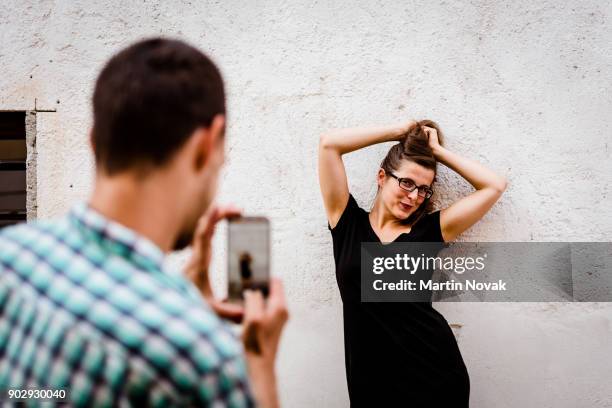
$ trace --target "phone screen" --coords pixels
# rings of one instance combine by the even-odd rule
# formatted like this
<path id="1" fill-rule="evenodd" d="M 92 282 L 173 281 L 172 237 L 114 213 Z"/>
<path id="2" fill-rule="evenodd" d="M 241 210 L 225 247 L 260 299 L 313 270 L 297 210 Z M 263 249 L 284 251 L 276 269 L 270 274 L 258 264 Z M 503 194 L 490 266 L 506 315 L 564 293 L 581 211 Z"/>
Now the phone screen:
<path id="1" fill-rule="evenodd" d="M 269 269 L 270 241 L 269 220 L 263 217 L 241 217 L 230 220 L 228 226 L 228 296 L 230 300 L 239 301 L 243 299 L 243 289 L 259 289 L 267 297 L 269 286 Z"/>

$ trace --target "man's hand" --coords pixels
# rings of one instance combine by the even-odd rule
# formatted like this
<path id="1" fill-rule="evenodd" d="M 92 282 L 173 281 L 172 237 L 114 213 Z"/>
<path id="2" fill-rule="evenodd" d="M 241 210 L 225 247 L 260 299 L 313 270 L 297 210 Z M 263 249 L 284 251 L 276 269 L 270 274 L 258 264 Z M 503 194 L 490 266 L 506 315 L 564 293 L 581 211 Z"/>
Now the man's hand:
<path id="1" fill-rule="evenodd" d="M 219 316 L 237 322 L 241 322 L 243 315 L 243 308 L 238 305 L 218 300 L 214 298 L 209 278 L 209 267 L 212 254 L 212 249 L 211 244 L 216 224 L 221 220 L 241 216 L 241 211 L 232 206 L 219 207 L 215 205 L 211 205 L 205 214 L 199 219 L 193 239 L 192 244 L 192 254 L 187 264 L 185 271 L 186 276 L 191 280 L 200 291 L 212 308 Z"/>
<path id="2" fill-rule="evenodd" d="M 288 313 L 281 281 L 273 278 L 270 283 L 270 294 L 266 302 L 260 291 L 247 290 L 244 294 L 245 300 L 244 325 L 243 340 L 249 375 L 257 401 L 261 407 L 275 407 L 279 405 L 276 387 L 276 379 L 274 366 L 281 334 L 288 317 Z"/>

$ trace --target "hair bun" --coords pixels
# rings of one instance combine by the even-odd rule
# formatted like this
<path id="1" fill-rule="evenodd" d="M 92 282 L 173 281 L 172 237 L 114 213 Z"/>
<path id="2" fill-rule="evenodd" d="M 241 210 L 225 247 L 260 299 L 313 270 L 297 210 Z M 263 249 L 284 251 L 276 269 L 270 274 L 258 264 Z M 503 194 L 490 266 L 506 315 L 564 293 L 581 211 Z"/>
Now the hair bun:
<path id="1" fill-rule="evenodd" d="M 404 154 L 409 155 L 432 155 L 433 153 L 429 146 L 429 142 L 428 137 L 420 123 L 411 130 L 411 131 L 407 133 L 403 142 L 403 146 Z"/>
<path id="2" fill-rule="evenodd" d="M 433 152 L 429 144 L 429 137 L 425 131 L 425 127 L 429 127 L 435 129 L 437 132 L 440 145 L 442 145 L 443 136 L 438 125 L 433 121 L 427 119 L 418 122 L 416 126 L 411 131 L 407 133 L 403 142 L 403 146 L 404 154 L 411 156 L 418 155 L 429 155 L 433 156 Z"/>

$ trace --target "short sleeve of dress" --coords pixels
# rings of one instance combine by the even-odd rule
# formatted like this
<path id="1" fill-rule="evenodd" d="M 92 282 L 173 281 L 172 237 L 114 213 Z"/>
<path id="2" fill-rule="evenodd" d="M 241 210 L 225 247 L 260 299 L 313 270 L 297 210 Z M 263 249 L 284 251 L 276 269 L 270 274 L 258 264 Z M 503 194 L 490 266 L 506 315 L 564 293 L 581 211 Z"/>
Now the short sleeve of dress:
<path id="1" fill-rule="evenodd" d="M 368 219 L 365 211 L 361 209 L 353 196 L 349 194 L 347 204 L 334 228 L 328 227 L 332 236 L 334 260 L 336 267 L 336 277 L 342 298 L 346 300 L 353 295 L 357 299 L 360 277 L 359 270 L 361 241 L 363 241 L 363 223 Z"/>
<path id="2" fill-rule="evenodd" d="M 348 202 L 338 222 L 334 228 L 331 228 L 328 222 L 328 228 L 331 232 L 333 237 L 346 231 L 352 223 L 354 223 L 358 215 L 360 209 L 354 197 L 350 193 L 349 195 Z"/>
<path id="3" fill-rule="evenodd" d="M 440 220 L 440 211 L 438 210 L 431 213 L 425 215 L 420 218 L 414 226 L 413 228 L 418 230 L 421 234 L 418 234 L 420 241 L 425 242 L 444 242 L 441 231 Z"/>

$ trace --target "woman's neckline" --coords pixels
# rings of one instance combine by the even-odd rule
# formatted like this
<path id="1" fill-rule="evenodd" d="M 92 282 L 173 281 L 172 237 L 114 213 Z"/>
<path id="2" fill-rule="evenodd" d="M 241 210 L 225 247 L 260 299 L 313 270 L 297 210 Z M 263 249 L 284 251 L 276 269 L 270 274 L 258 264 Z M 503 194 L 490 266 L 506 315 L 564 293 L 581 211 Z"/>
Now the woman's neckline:
<path id="1" fill-rule="evenodd" d="M 399 238 L 403 236 L 404 235 L 409 235 L 412 233 L 414 225 L 412 226 L 411 226 L 410 230 L 406 232 L 402 232 L 395 237 L 395 239 L 389 242 L 383 242 L 378 235 L 376 231 L 372 225 L 371 221 L 369 217 L 370 216 L 370 212 L 366 212 L 367 220 L 367 222 L 369 229 L 374 237 L 376 238 L 378 242 L 384 245 L 391 244 L 397 242 Z"/>

